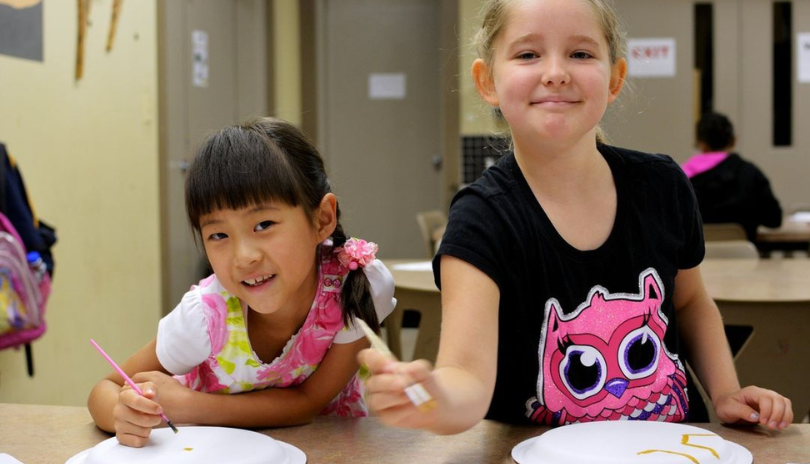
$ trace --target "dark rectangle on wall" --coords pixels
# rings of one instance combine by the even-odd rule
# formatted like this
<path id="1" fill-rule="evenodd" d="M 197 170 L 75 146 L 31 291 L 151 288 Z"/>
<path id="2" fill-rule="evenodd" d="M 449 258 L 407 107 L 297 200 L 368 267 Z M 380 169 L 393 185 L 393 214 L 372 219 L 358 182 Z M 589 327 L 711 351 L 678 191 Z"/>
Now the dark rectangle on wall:
<path id="1" fill-rule="evenodd" d="M 694 7 L 694 68 L 700 71 L 700 116 L 714 110 L 714 20 L 713 3 L 696 3 Z"/>
<path id="2" fill-rule="evenodd" d="M 36 61 L 43 61 L 43 0 L 32 6 L 18 9 L 7 5 L 0 5 L 0 54 Z"/>
<path id="3" fill-rule="evenodd" d="M 793 120 L 792 115 L 793 103 L 792 44 L 792 3 L 787 1 L 773 3 L 773 146 L 792 146 L 792 136 Z"/>
<path id="4" fill-rule="evenodd" d="M 484 135 L 480 136 L 462 136 L 462 156 L 463 182 L 467 184 L 471 183 L 478 179 L 488 167 L 492 165 L 502 155 L 510 150 L 510 141 L 508 137 L 491 136 Z"/>

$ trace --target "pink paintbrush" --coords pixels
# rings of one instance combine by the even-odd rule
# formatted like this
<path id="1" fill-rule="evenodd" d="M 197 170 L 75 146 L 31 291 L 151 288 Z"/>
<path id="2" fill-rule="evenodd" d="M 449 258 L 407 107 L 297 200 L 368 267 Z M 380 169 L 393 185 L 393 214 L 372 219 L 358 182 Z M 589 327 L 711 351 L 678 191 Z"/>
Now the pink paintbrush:
<path id="1" fill-rule="evenodd" d="M 137 385 L 115 362 L 93 339 L 90 339 L 91 344 L 95 347 L 106 360 L 111 364 L 114 369 L 135 392 L 144 397 L 142 390 Z M 165 415 L 166 414 L 161 413 L 161 417 L 174 432 L 178 434 L 178 430 Z"/>

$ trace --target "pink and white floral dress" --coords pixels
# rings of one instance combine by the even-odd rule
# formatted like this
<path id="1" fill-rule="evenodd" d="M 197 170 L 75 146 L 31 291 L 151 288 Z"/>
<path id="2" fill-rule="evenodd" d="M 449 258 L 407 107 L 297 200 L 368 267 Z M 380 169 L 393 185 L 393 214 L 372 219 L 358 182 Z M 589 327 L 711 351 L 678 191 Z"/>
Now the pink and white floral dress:
<path id="1" fill-rule="evenodd" d="M 225 290 L 214 274 L 204 279 L 186 293 L 177 307 L 160 321 L 157 338 L 157 356 L 163 367 L 170 372 L 183 384 L 196 391 L 231 394 L 273 387 L 282 388 L 301 384 L 317 369 L 332 343 L 350 343 L 364 336 L 361 329 L 354 324 L 344 326 L 340 297 L 341 285 L 349 269 L 340 264 L 331 246 L 323 245 L 321 249 L 318 289 L 308 316 L 300 330 L 288 342 L 279 356 L 270 362 L 261 361 L 252 350 L 247 331 L 246 310 L 239 299 Z M 395 306 L 393 277 L 380 260 L 375 260 L 363 269 L 369 281 L 377 315 L 381 322 Z M 345 416 L 364 416 L 368 414 L 362 393 L 362 386 L 356 374 L 342 391 L 321 413 Z"/>

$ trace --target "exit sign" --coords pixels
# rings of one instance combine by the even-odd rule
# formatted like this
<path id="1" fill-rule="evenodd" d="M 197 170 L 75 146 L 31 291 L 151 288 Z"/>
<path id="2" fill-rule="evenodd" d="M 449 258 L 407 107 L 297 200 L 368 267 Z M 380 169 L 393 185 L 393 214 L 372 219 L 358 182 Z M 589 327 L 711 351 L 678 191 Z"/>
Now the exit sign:
<path id="1" fill-rule="evenodd" d="M 676 75 L 676 42 L 674 38 L 637 38 L 639 39 L 628 39 L 628 52 L 627 56 L 628 64 L 628 75 L 632 77 L 672 77 Z"/>

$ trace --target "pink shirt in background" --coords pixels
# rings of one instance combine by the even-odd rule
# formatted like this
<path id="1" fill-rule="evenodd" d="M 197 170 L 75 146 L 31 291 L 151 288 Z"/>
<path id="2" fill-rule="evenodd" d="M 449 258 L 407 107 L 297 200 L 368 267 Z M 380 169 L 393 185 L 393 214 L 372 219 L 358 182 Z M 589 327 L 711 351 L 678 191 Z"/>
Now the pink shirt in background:
<path id="1" fill-rule="evenodd" d="M 690 178 L 707 171 L 713 168 L 728 157 L 728 152 L 707 152 L 695 155 L 686 161 L 682 166 L 683 171 L 685 172 L 688 178 Z"/>

